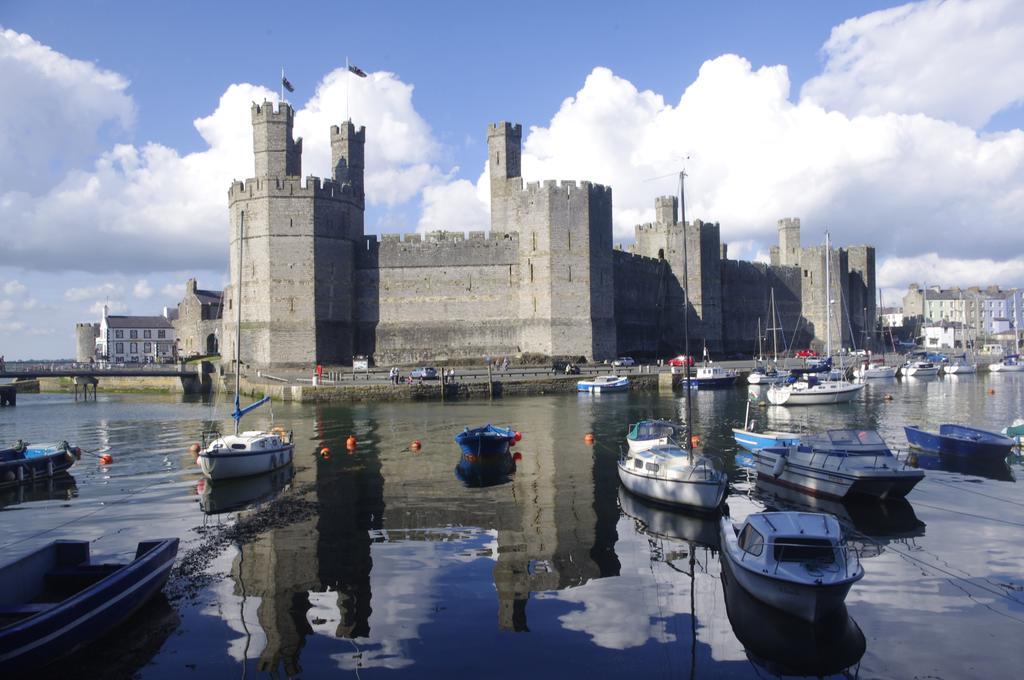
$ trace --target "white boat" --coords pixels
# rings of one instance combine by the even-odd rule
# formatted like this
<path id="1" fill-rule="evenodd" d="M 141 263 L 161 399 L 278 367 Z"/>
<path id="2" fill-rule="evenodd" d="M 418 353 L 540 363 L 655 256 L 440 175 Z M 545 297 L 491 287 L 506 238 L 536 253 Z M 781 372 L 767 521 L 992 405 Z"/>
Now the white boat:
<path id="1" fill-rule="evenodd" d="M 844 381 L 818 381 L 810 375 L 790 385 L 771 386 L 766 393 L 770 403 L 777 405 L 797 406 L 802 405 L 818 405 L 851 402 L 863 388 L 863 384 L 857 384 Z"/>
<path id="2" fill-rule="evenodd" d="M 747 378 L 748 384 L 755 385 L 763 385 L 782 384 L 786 382 L 789 376 L 787 372 L 778 372 L 777 334 L 774 332 L 781 328 L 775 325 L 777 316 L 775 308 L 774 293 L 774 287 L 771 291 L 770 314 L 773 323 L 772 327 L 765 330 L 771 330 L 773 334 L 774 362 L 768 363 L 765 359 L 761 350 L 760 320 L 758 320 L 758 331 L 759 359 L 755 361 L 755 366 Z"/>
<path id="3" fill-rule="evenodd" d="M 597 376 L 591 379 L 581 380 L 577 382 L 577 392 L 583 392 L 599 393 L 608 392 L 616 392 L 628 390 L 630 382 L 628 378 L 623 376 L 610 375 L 606 376 Z"/>
<path id="4" fill-rule="evenodd" d="M 714 365 L 704 365 L 697 368 L 695 377 L 690 379 L 695 382 L 699 389 L 703 389 L 723 387 L 730 387 L 734 385 L 737 375 L 735 370 L 727 369 Z"/>
<path id="5" fill-rule="evenodd" d="M 966 355 L 961 355 L 953 357 L 951 361 L 943 366 L 943 372 L 947 374 L 961 375 L 964 374 L 976 374 L 977 364 L 968 362 Z"/>
<path id="6" fill-rule="evenodd" d="M 989 364 L 989 370 L 992 372 L 1019 372 L 1024 371 L 1024 364 L 1020 360 L 1019 355 L 1015 354 L 1005 356 L 1000 362 Z"/>
<path id="7" fill-rule="evenodd" d="M 233 417 L 236 431 L 231 435 L 218 436 L 199 452 L 198 461 L 204 475 L 214 480 L 243 477 L 264 473 L 288 465 L 292 462 L 294 446 L 291 435 L 279 426 L 269 432 L 257 431 L 238 432 L 241 417 L 271 400 L 266 397 L 244 408 L 240 407 L 240 378 L 241 304 L 242 267 L 239 265 L 236 305 L 237 310 L 235 348 L 235 393 Z M 244 240 L 244 211 L 240 223 L 238 263 L 242 262 L 242 251 Z"/>
<path id="8" fill-rule="evenodd" d="M 627 442 L 630 450 L 636 452 L 646 450 L 654 446 L 668 444 L 681 439 L 685 434 L 685 426 L 662 420 L 652 420 L 643 420 L 631 425 L 627 437 Z"/>
<path id="9" fill-rule="evenodd" d="M 908 361 L 903 365 L 902 374 L 908 377 L 925 377 L 938 375 L 940 367 L 937 363 L 929 361 Z"/>
<path id="10" fill-rule="evenodd" d="M 821 433 L 801 435 L 799 445 L 759 447 L 752 450 L 758 481 L 794 488 L 813 495 L 833 498 L 864 497 L 888 499 L 905 497 L 924 476 L 923 470 L 905 465 L 897 459 L 877 432 L 870 430 L 834 429 Z"/>
<path id="11" fill-rule="evenodd" d="M 863 380 L 872 379 L 887 379 L 896 377 L 897 367 L 885 365 L 884 363 L 871 363 L 865 362 L 854 370 L 854 376 L 859 379 Z"/>
<path id="12" fill-rule="evenodd" d="M 747 379 L 748 383 L 754 385 L 765 385 L 782 384 L 786 382 L 789 377 L 787 373 L 781 373 L 771 367 L 767 369 L 758 367 L 752 370 Z"/>
<path id="13" fill-rule="evenodd" d="M 625 488 L 636 495 L 663 503 L 697 510 L 712 511 L 720 506 L 724 498 L 728 483 L 728 477 L 724 471 L 717 469 L 710 458 L 671 444 L 653 446 L 645 451 L 628 451 L 618 461 L 619 478 Z"/>
<path id="14" fill-rule="evenodd" d="M 856 555 L 845 547 L 837 519 L 833 515 L 799 512 L 763 512 L 749 515 L 742 524 L 734 524 L 728 517 L 720 520 L 721 550 L 736 581 L 755 598 L 771 606 L 814 623 L 842 606 L 852 585 L 863 577 L 864 572 Z"/>

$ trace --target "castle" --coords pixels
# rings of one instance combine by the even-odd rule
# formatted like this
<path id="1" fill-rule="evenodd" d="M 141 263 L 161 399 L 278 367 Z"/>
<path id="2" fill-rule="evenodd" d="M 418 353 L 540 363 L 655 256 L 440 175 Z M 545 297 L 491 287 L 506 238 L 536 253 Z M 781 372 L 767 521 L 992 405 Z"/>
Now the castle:
<path id="1" fill-rule="evenodd" d="M 347 121 L 330 129 L 332 177 L 301 179 L 302 139 L 292 139 L 294 112 L 290 105 L 265 102 L 251 106 L 256 176 L 230 185 L 230 284 L 223 294 L 220 354 L 233 357 L 237 299 L 234 282 L 242 275 L 242 362 L 257 367 L 345 364 L 361 354 L 381 365 L 526 354 L 603 360 L 627 353 L 660 359 L 683 351 L 683 314 L 687 313 L 691 348 L 696 354 L 705 345 L 712 356 L 756 350 L 758 329 L 768 327 L 769 295 L 774 290 L 777 314 L 789 347 L 822 346 L 825 335 L 824 247 L 801 247 L 799 219 L 779 220 L 779 246 L 772 248 L 770 264 L 730 260 L 717 223 L 680 220 L 677 197 L 657 197 L 655 222 L 635 227 L 635 244 L 625 251 L 612 244 L 612 188 L 589 182 L 549 181 L 524 184 L 521 173 L 522 126 L 504 122 L 488 126 L 491 206 L 490 231 L 369 236 L 364 233 L 364 150 L 366 130 Z M 875 253 L 869 245 L 832 250 L 833 341 L 836 346 L 867 346 L 875 326 Z M 211 335 L 206 328 L 192 343 L 201 348 Z M 239 238 L 245 243 L 239 260 Z"/>

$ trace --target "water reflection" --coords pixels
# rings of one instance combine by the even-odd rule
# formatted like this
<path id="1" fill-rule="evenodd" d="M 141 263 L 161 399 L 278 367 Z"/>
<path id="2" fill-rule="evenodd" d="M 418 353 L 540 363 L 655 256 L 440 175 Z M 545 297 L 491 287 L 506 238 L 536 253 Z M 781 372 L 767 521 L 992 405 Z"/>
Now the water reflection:
<path id="1" fill-rule="evenodd" d="M 20 484 L 0 488 L 0 508 L 35 501 L 60 500 L 70 500 L 78 496 L 78 491 L 75 478 L 67 472 L 61 472 L 50 478 L 39 479 Z"/>
<path id="2" fill-rule="evenodd" d="M 267 473 L 241 478 L 218 480 L 202 479 L 198 481 L 196 486 L 200 507 L 205 514 L 212 515 L 238 511 L 271 501 L 287 488 L 294 475 L 294 467 L 289 465 Z"/>
<path id="3" fill-rule="evenodd" d="M 722 560 L 722 578 L 727 615 L 737 638 L 744 647 L 751 663 L 773 675 L 824 676 L 848 672 L 859 663 L 866 650 L 866 640 L 858 624 L 850 617 L 845 604 L 815 625 L 770 607 L 750 595 L 735 579 L 727 560 Z"/>
<path id="4" fill-rule="evenodd" d="M 1006 460 L 981 460 L 963 456 L 954 456 L 911 450 L 906 459 L 908 464 L 926 470 L 938 470 L 982 477 L 999 481 L 1015 482 L 1016 478 Z"/>
<path id="5" fill-rule="evenodd" d="M 460 453 L 458 462 L 455 468 L 455 476 L 468 487 L 484 487 L 500 485 L 509 482 L 516 470 L 515 456 L 510 452 L 506 452 L 494 458 L 470 460 L 468 456 Z"/>

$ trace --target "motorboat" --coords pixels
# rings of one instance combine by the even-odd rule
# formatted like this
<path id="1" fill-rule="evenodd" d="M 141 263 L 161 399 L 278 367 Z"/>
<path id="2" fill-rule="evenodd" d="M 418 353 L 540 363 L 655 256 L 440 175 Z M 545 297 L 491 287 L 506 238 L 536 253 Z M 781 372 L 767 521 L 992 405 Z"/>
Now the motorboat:
<path id="1" fill-rule="evenodd" d="M 833 429 L 820 433 L 803 435 L 798 445 L 763 448 L 753 451 L 759 481 L 794 488 L 810 494 L 833 498 L 866 497 L 885 499 L 905 497 L 924 476 L 923 470 L 908 466 L 897 459 L 877 432 L 871 430 Z"/>
<path id="2" fill-rule="evenodd" d="M 631 451 L 642 451 L 657 445 L 662 445 L 676 442 L 681 440 L 680 438 L 685 436 L 685 427 L 665 420 L 642 420 L 630 426 L 627 436 L 627 443 Z"/>
<path id="3" fill-rule="evenodd" d="M 897 372 L 897 367 L 885 365 L 884 360 L 880 360 L 875 362 L 864 362 L 853 371 L 854 377 L 862 380 L 873 379 L 890 379 L 895 377 Z"/>
<path id="4" fill-rule="evenodd" d="M 747 377 L 748 383 L 754 385 L 760 385 L 781 384 L 787 381 L 789 374 L 780 372 L 774 368 L 755 367 Z"/>
<path id="5" fill-rule="evenodd" d="M 29 675 L 39 668 L 93 642 L 126 620 L 162 588 L 175 561 L 179 540 L 174 538 L 139 542 L 134 560 L 126 564 L 91 563 L 89 541 L 57 540 L 0 568 L 0 669 L 6 677 Z"/>
<path id="6" fill-rule="evenodd" d="M 1018 354 L 1006 355 L 1000 362 L 989 364 L 989 371 L 994 372 L 1019 372 L 1024 371 L 1024 363 L 1021 362 Z"/>
<path id="7" fill-rule="evenodd" d="M 909 445 L 914 448 L 944 455 L 960 456 L 970 458 L 992 460 L 1004 460 L 1010 453 L 1015 444 L 1014 440 L 999 433 L 957 424 L 941 424 L 938 433 L 928 432 L 915 426 L 905 426 L 904 428 Z"/>
<path id="8" fill-rule="evenodd" d="M 755 598 L 771 606 L 809 622 L 818 621 L 842 607 L 852 585 L 863 577 L 864 571 L 855 553 L 846 549 L 838 520 L 829 514 L 781 511 L 750 514 L 743 523 L 734 523 L 724 516 L 720 521 L 721 547 L 731 573 L 739 585 Z"/>
<path id="9" fill-rule="evenodd" d="M 745 417 L 744 428 L 732 428 L 735 442 L 744 449 L 752 452 L 767 447 L 781 446 L 786 447 L 800 444 L 800 435 L 792 432 L 770 431 L 759 432 L 755 431 L 756 422 L 750 418 L 750 401 L 748 400 Z M 751 457 L 751 467 L 754 461 Z"/>
<path id="10" fill-rule="evenodd" d="M 620 480 L 627 490 L 637 495 L 660 503 L 702 511 L 714 511 L 722 504 L 728 484 L 727 474 L 716 466 L 711 458 L 692 450 L 686 450 L 673 444 L 663 444 L 641 451 L 627 451 L 618 459 L 618 469 Z"/>
<path id="11" fill-rule="evenodd" d="M 488 424 L 474 429 L 467 428 L 454 437 L 461 450 L 460 458 L 456 468 L 456 476 L 469 486 L 488 486 L 507 481 L 509 475 L 515 471 L 515 462 L 510 449 L 522 436 L 512 428 L 502 428 Z"/>
<path id="12" fill-rule="evenodd" d="M 200 450 L 197 461 L 204 475 L 215 480 L 262 474 L 292 464 L 294 445 L 293 436 L 280 426 L 272 428 L 270 432 L 253 430 L 239 433 L 240 420 L 243 416 L 270 401 L 270 396 L 265 396 L 258 401 L 243 408 L 240 403 L 241 334 L 242 269 L 239 265 L 236 292 L 235 374 L 234 409 L 232 416 L 234 423 L 234 433 L 230 435 L 214 435 L 211 441 Z M 243 211 L 241 218 L 237 261 L 241 264 L 245 237 Z M 204 443 L 208 437 L 203 434 Z"/>
<path id="13" fill-rule="evenodd" d="M 593 393 L 618 392 L 627 391 L 631 382 L 626 376 L 609 375 L 607 376 L 597 376 L 593 378 L 581 380 L 577 382 L 577 391 Z"/>
<path id="14" fill-rule="evenodd" d="M 819 381 L 812 375 L 805 375 L 802 379 L 786 385 L 771 386 L 766 393 L 770 404 L 791 406 L 832 404 L 852 401 L 863 388 L 863 384 L 857 384 L 844 381 Z"/>
<path id="15" fill-rule="evenodd" d="M 712 388 L 729 387 L 734 386 L 738 372 L 713 365 L 697 366 L 695 377 L 692 379 L 701 390 Z"/>
<path id="16" fill-rule="evenodd" d="M 866 651 L 866 638 L 843 604 L 815 623 L 810 623 L 772 607 L 755 598 L 738 582 L 727 560 L 723 560 L 723 568 L 721 573 L 727 616 L 737 640 L 742 644 L 748 658 L 755 666 L 762 668 L 757 677 L 830 677 L 835 675 L 854 677 L 856 672 L 844 673 L 847 669 L 854 670 Z"/>
<path id="17" fill-rule="evenodd" d="M 67 470 L 81 457 L 81 449 L 71 446 L 65 441 L 49 444 L 29 444 L 19 440 L 14 446 L 0 450 L 0 488 L 12 485 L 28 484 L 40 479 L 51 478 Z"/>
<path id="18" fill-rule="evenodd" d="M 977 370 L 977 365 L 968 361 L 965 353 L 952 358 L 949 363 L 945 364 L 942 369 L 944 373 L 956 375 L 971 374 L 975 374 Z"/>
<path id="19" fill-rule="evenodd" d="M 1020 446 L 1024 445 L 1024 419 L 1017 418 L 1012 424 L 1001 431 L 1003 435 L 1014 440 L 1016 445 Z"/>
<path id="20" fill-rule="evenodd" d="M 930 361 L 915 360 L 904 363 L 902 369 L 902 375 L 906 377 L 926 377 L 938 375 L 940 368 L 940 364 Z"/>

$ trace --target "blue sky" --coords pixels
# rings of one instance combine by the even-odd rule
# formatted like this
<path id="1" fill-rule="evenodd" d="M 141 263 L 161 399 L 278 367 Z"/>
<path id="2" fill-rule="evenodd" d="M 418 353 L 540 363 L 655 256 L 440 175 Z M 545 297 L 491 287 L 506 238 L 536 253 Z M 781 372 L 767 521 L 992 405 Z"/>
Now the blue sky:
<path id="1" fill-rule="evenodd" d="M 1020 3 L 746 2 L 696 3 L 318 3 L 309 6 L 262 3 L 8 2 L 0 6 L 0 84 L 10 97 L 0 117 L 10 154 L 0 162 L 0 352 L 10 358 L 71 356 L 73 322 L 95 319 L 98 303 L 131 313 L 151 313 L 176 300 L 185 277 L 198 276 L 202 286 L 220 287 L 226 270 L 226 190 L 231 179 L 251 175 L 251 156 L 245 156 L 248 101 L 277 92 L 280 68 L 286 68 L 306 140 L 303 173 L 322 174 L 321 128 L 342 118 L 345 56 L 371 75 L 349 85 L 353 119 L 368 128 L 368 232 L 486 228 L 486 203 L 481 191 L 486 123 L 505 119 L 524 123 L 526 178 L 593 179 L 613 186 L 617 241 L 629 242 L 632 224 L 652 218 L 654 196 L 673 191 L 671 183 L 643 181 L 673 170 L 682 156 L 691 154 L 692 216 L 719 221 L 733 257 L 763 257 L 775 239 L 775 219 L 801 216 L 806 242 L 818 241 L 828 225 L 838 243 L 877 244 L 881 283 L 893 294 L 909 282 L 1024 285 L 1022 206 L 1024 202 L 1024 16 Z"/>

